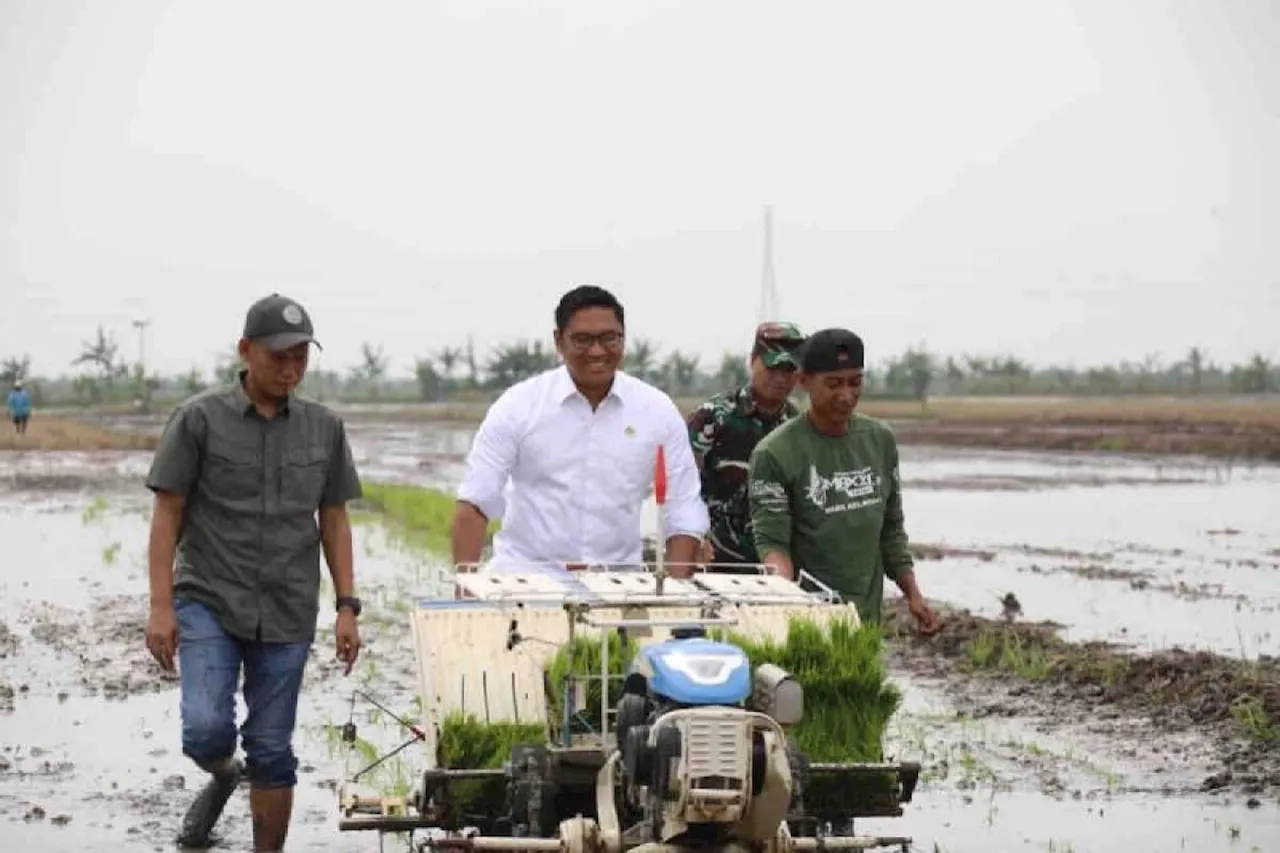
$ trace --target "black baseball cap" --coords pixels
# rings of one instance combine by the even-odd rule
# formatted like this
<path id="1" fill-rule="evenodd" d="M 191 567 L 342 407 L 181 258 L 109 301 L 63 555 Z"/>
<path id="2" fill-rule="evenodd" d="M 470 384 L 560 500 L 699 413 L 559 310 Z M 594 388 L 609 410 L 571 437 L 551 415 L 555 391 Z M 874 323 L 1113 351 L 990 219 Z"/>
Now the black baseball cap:
<path id="1" fill-rule="evenodd" d="M 272 351 L 281 351 L 303 343 L 311 343 L 322 349 L 319 342 L 315 340 L 312 322 L 308 313 L 299 303 L 278 293 L 274 293 L 253 303 L 246 314 L 243 338 L 263 343 Z"/>
<path id="2" fill-rule="evenodd" d="M 815 332 L 810 335 L 801 352 L 801 370 L 806 373 L 820 373 L 864 367 L 864 345 L 862 339 L 856 334 L 846 329 L 838 328 L 829 328 Z"/>

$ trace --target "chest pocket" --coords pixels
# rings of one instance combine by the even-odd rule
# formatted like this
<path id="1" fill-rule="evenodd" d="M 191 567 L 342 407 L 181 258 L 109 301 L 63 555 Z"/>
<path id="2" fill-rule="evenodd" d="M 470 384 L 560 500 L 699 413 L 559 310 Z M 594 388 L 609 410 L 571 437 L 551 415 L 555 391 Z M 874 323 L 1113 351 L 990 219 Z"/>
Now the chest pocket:
<path id="1" fill-rule="evenodd" d="M 202 484 L 216 503 L 236 510 L 255 509 L 261 503 L 263 470 L 259 448 L 210 434 L 202 463 Z"/>
<path id="2" fill-rule="evenodd" d="M 319 506 L 326 483 L 329 468 L 330 454 L 324 445 L 310 445 L 291 449 L 284 455 L 280 471 L 280 496 L 282 504 L 288 509 L 314 512 Z"/>

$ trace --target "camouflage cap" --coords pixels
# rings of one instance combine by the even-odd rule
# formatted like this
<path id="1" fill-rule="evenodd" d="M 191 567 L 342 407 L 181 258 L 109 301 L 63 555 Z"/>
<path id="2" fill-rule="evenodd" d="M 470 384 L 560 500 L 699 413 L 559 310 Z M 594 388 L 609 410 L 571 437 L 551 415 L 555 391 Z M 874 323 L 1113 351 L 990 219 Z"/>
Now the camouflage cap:
<path id="1" fill-rule="evenodd" d="M 767 368 L 789 367 L 798 368 L 800 364 L 795 352 L 806 340 L 799 327 L 792 323 L 771 321 L 760 324 L 756 329 L 752 351 L 752 357 L 759 355 Z"/>

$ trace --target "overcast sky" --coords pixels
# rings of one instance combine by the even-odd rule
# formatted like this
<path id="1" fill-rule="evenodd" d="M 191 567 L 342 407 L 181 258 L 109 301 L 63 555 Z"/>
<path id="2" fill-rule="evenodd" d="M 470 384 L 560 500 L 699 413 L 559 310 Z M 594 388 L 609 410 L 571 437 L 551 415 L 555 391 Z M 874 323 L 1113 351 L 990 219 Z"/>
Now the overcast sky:
<path id="1" fill-rule="evenodd" d="M 100 322 L 114 332 L 131 360 L 138 350 L 131 319 L 151 318 L 147 360 L 164 372 L 209 365 L 237 339 L 247 304 L 274 289 L 295 296 L 313 312 L 328 368 L 354 362 L 363 339 L 382 344 L 399 373 L 418 355 L 473 338 L 482 354 L 505 338 L 549 338 L 554 304 L 568 287 L 590 281 L 613 289 L 628 308 L 628 332 L 716 359 L 725 348 L 746 348 L 759 306 L 763 204 L 775 204 L 775 265 L 783 315 L 809 328 L 844 324 L 865 335 L 871 360 L 921 341 L 940 353 L 1010 353 L 1036 361 L 1090 363 L 1159 354 L 1171 361 L 1197 343 L 1218 360 L 1280 354 L 1280 3 L 1183 0 L 948 2 L 485 2 L 284 2 L 0 0 L 0 355 L 30 354 L 35 373 L 61 373 Z"/>

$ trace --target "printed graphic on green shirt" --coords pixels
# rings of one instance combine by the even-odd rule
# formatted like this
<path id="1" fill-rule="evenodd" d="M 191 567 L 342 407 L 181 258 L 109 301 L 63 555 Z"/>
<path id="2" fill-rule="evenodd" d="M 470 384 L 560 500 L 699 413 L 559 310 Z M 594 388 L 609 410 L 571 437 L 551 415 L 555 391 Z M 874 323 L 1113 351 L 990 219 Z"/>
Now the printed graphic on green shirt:
<path id="1" fill-rule="evenodd" d="M 867 466 L 854 470 L 833 472 L 828 476 L 822 475 L 815 464 L 809 466 L 809 479 L 805 494 L 811 503 L 828 515 L 836 513 L 859 510 L 878 505 L 882 502 L 879 492 L 882 478 L 874 468 Z"/>
<path id="2" fill-rule="evenodd" d="M 786 423 L 761 441 L 751 459 L 750 501 L 755 544 L 761 556 L 773 550 L 789 556 L 796 568 L 805 570 L 855 604 L 863 620 L 877 620 L 880 616 L 885 575 L 895 579 L 912 566 L 904 526 L 898 475 L 898 453 L 893 433 L 881 422 L 855 414 L 848 434 L 837 437 L 820 434 L 804 416 Z"/>

